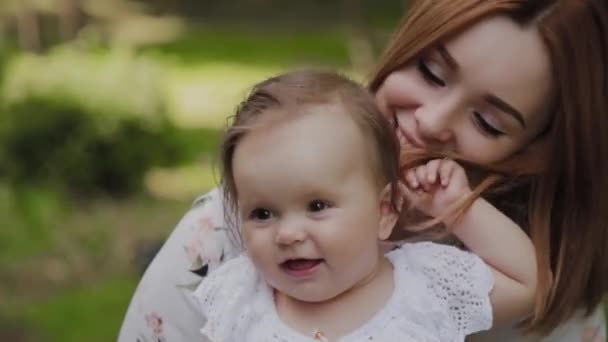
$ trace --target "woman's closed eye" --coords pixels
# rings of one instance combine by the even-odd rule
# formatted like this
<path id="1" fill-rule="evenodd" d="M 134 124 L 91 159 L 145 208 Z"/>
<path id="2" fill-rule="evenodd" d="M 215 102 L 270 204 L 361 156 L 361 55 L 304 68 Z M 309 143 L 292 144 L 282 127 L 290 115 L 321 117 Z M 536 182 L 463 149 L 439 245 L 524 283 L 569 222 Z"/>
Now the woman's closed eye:
<path id="1" fill-rule="evenodd" d="M 425 58 L 420 58 L 417 63 L 419 72 L 426 81 L 433 86 L 441 87 L 445 87 L 447 83 L 444 79 L 440 77 L 440 72 L 432 70 L 441 68 L 435 64 L 437 63 L 429 62 Z M 480 130 L 482 134 L 491 138 L 496 138 L 505 135 L 505 133 L 490 123 L 481 112 L 473 111 L 473 122 L 477 128 Z"/>
<path id="2" fill-rule="evenodd" d="M 418 70 L 424 79 L 429 83 L 434 86 L 445 87 L 446 85 L 446 81 L 440 77 L 439 73 L 433 71 L 428 61 L 422 58 L 418 60 L 417 65 Z"/>
<path id="3" fill-rule="evenodd" d="M 505 135 L 505 132 L 501 131 L 491 124 L 485 119 L 483 114 L 477 111 L 473 111 L 472 118 L 473 116 L 473 121 L 476 127 L 484 134 L 492 138 L 496 138 Z"/>
<path id="4" fill-rule="evenodd" d="M 447 83 L 443 74 L 441 65 L 430 58 L 420 58 L 417 62 L 417 69 L 426 82 L 435 87 L 445 87 Z M 472 118 L 475 125 L 481 132 L 483 134 L 491 138 L 496 138 L 505 135 L 506 133 L 502 131 L 488 121 L 483 113 L 477 111 L 473 111 Z"/>
<path id="5" fill-rule="evenodd" d="M 260 221 L 264 221 L 272 219 L 275 215 L 272 211 L 266 208 L 254 208 L 249 215 L 249 219 Z"/>

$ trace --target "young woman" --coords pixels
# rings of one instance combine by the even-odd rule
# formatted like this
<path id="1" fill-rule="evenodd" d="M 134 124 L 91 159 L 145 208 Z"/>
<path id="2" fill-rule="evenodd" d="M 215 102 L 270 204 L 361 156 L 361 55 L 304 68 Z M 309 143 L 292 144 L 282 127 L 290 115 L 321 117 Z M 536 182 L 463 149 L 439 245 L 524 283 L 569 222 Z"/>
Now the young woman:
<path id="1" fill-rule="evenodd" d="M 393 122 L 403 144 L 454 152 L 475 163 L 499 170 L 511 180 L 507 189 L 489 199 L 527 230 L 537 249 L 539 288 L 536 309 L 529 317 L 523 317 L 532 333 L 509 327 L 485 337 L 479 337 L 479 341 L 603 341 L 605 330 L 600 304 L 608 282 L 608 262 L 604 250 L 608 242 L 608 138 L 608 125 L 608 5 L 605 0 L 442 0 L 415 2 L 388 48 L 370 84 L 385 115 Z M 120 341 L 153 339 L 186 340 L 198 338 L 201 316 L 197 318 L 188 287 L 234 254 L 231 233 L 223 228 L 221 198 L 216 190 L 201 198 L 180 223 L 146 273 L 133 299 L 120 335 Z"/>

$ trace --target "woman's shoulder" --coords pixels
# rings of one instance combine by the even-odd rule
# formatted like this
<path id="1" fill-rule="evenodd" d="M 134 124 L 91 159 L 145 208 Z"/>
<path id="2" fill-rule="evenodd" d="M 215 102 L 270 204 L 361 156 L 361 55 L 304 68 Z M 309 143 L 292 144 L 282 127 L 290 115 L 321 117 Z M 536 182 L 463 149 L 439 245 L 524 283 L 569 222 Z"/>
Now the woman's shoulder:
<path id="1" fill-rule="evenodd" d="M 200 313 L 194 309 L 196 304 L 191 295 L 193 289 L 197 287 L 205 277 L 226 262 L 239 254 L 240 250 L 231 229 L 225 224 L 221 190 L 215 189 L 199 197 L 181 219 L 148 267 L 133 296 L 122 326 L 119 341 L 131 341 L 162 332 L 162 337 L 180 340 L 189 340 L 200 335 Z M 158 322 L 151 325 L 151 321 Z"/>
<path id="2" fill-rule="evenodd" d="M 205 276 L 207 272 L 219 266 L 226 260 L 228 260 L 240 254 L 242 250 L 239 243 L 238 235 L 235 228 L 230 226 L 225 220 L 224 211 L 224 205 L 220 189 L 216 188 L 195 200 L 190 210 L 176 229 L 187 229 L 187 238 L 184 244 L 184 248 L 187 253 L 191 263 L 190 268 L 191 271 L 200 273 L 201 276 Z M 202 266 L 204 270 L 199 270 Z"/>

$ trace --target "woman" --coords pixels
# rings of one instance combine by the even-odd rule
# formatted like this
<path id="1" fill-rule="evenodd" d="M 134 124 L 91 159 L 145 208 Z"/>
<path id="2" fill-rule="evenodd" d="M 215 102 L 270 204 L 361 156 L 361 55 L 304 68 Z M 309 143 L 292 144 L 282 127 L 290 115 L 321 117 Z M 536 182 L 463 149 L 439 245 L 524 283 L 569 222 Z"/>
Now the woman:
<path id="1" fill-rule="evenodd" d="M 605 0 L 444 0 L 416 2 L 390 44 L 370 84 L 382 110 L 393 123 L 403 144 L 454 152 L 475 163 L 505 170 L 513 177 L 512 187 L 490 199 L 528 231 L 536 246 L 541 286 L 535 311 L 530 317 L 522 317 L 531 333 L 523 336 L 524 330 L 496 329 L 474 340 L 482 341 L 601 341 L 605 339 L 605 327 L 599 305 L 607 286 L 608 262 L 603 250 L 608 243 L 608 178 L 604 176 L 608 170 L 608 107 L 608 5 Z M 133 299 L 120 336 L 121 341 L 154 339 L 167 341 L 197 339 L 202 320 L 189 298 L 188 288 L 237 250 L 227 230 L 223 229 L 222 210 L 216 190 L 200 199 L 180 223 L 146 273 Z"/>

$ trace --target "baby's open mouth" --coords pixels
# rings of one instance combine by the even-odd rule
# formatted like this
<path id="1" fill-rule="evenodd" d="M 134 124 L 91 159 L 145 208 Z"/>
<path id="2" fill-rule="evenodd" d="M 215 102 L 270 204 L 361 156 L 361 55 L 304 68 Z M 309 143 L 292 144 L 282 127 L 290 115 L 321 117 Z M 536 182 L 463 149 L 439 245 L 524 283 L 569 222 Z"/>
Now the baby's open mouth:
<path id="1" fill-rule="evenodd" d="M 314 268 L 325 260 L 323 259 L 303 259 L 300 258 L 296 259 L 290 259 L 285 261 L 280 264 L 281 268 L 282 268 L 288 271 L 303 271 L 310 270 Z"/>

